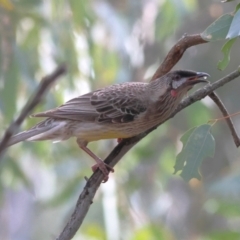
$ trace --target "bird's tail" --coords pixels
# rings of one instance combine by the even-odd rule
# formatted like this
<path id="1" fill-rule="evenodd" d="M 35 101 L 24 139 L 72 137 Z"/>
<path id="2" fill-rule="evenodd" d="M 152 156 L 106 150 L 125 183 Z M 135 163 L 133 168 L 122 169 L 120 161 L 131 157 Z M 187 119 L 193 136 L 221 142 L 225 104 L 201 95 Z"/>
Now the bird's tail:
<path id="1" fill-rule="evenodd" d="M 11 137 L 7 145 L 7 147 L 8 147 L 15 144 L 20 142 L 23 141 L 27 140 L 33 137 L 43 133 L 49 130 L 50 130 L 51 126 L 45 127 L 46 128 L 42 128 L 30 129 L 26 131 L 24 131 L 15 135 Z"/>
<path id="2" fill-rule="evenodd" d="M 51 118 L 47 118 L 30 129 L 26 131 L 17 134 L 11 137 L 6 147 L 9 147 L 17 143 L 24 141 L 35 141 L 48 140 L 52 140 L 55 142 L 65 140 L 67 139 L 71 136 L 65 132 L 65 126 L 67 125 L 67 121 L 59 120 Z"/>
<path id="3" fill-rule="evenodd" d="M 26 140 L 28 141 L 32 141 L 49 140 L 60 141 L 68 139 L 70 136 L 64 132 L 64 127 L 68 124 L 64 121 L 62 121 L 50 118 L 48 118 L 43 121 L 39 123 L 32 128 L 28 130 L 15 135 L 11 137 L 7 145 L 7 147 Z"/>

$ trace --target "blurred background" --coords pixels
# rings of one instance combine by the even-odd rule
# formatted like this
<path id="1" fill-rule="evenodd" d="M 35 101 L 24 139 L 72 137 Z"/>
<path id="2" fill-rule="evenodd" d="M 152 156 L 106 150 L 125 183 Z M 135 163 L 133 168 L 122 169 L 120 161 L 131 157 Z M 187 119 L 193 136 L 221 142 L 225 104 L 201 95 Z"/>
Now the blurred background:
<path id="1" fill-rule="evenodd" d="M 236 2 L 222 3 L 217 0 L 65 0 L 41 1 L 37 0 L 0 0 L 0 136 L 12 121 L 16 117 L 39 83 L 42 77 L 52 72 L 59 63 L 67 63 L 68 73 L 57 82 L 34 112 L 42 111 L 53 108 L 74 97 L 111 84 L 129 81 L 148 81 L 171 47 L 185 33 L 200 33 L 218 17 L 234 10 Z M 128 153 L 115 168 L 114 174 L 110 174 L 110 180 L 101 186 L 82 226 L 73 240 L 85 239 L 128 240 L 182 239 L 187 240 L 240 239 L 240 152 L 235 146 L 229 130 L 223 120 L 213 125 L 212 132 L 216 140 L 216 151 L 215 156 L 204 161 L 201 169 L 202 181 L 192 179 L 188 184 L 177 175 L 173 175 L 173 168 L 177 154 L 181 149 L 182 145 L 179 139 L 188 129 L 206 123 L 211 119 L 221 117 L 221 113 L 208 97 L 188 108 L 147 136 Z M 0 164 L 0 240 L 56 239 L 71 214 L 79 195 L 85 184 L 84 176 L 91 176 L 92 159 L 77 147 L 74 139 L 54 145 L 50 142 L 21 143 L 8 149 Z M 217 70 L 217 63 L 222 57 L 220 50 L 223 42 L 214 42 L 190 48 L 174 69 L 189 69 L 206 72 L 211 75 L 210 81 L 214 81 L 235 69 L 239 64 L 238 44 L 233 47 L 230 64 L 224 72 Z M 239 81 L 235 81 L 216 91 L 231 114 L 240 111 Z M 94 142 L 88 146 L 99 156 L 104 159 L 117 143 L 116 140 Z M 21 129 L 28 129 L 39 120 L 27 118 Z M 233 121 L 240 135 L 240 116 L 236 116 Z"/>

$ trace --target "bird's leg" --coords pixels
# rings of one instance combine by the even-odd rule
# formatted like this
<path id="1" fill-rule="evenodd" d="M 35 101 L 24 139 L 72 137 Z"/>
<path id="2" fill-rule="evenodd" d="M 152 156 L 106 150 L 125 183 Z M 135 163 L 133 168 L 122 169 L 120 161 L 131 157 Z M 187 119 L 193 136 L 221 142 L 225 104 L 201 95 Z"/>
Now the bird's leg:
<path id="1" fill-rule="evenodd" d="M 105 163 L 98 157 L 88 148 L 87 149 L 87 144 L 85 143 L 84 145 L 82 141 L 77 139 L 78 146 L 90 156 L 96 161 L 96 164 L 92 166 L 93 173 L 94 172 L 99 168 L 105 176 L 104 181 L 105 183 L 108 179 L 109 172 L 108 169 L 112 172 L 114 172 L 114 169 Z"/>
<path id="2" fill-rule="evenodd" d="M 96 162 L 96 164 L 92 166 L 93 173 L 94 172 L 99 168 L 105 176 L 103 182 L 107 182 L 109 173 L 108 170 L 108 169 L 112 172 L 114 172 L 114 169 L 108 165 L 104 163 L 101 159 L 94 154 L 90 149 L 85 146 L 81 146 L 79 147 L 83 150 L 93 158 Z"/>

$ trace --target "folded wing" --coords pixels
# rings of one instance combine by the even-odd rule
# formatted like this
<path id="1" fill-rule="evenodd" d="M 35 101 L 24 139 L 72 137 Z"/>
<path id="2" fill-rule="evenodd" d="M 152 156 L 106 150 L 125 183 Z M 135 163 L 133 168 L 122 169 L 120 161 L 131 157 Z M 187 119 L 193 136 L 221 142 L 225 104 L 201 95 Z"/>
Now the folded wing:
<path id="1" fill-rule="evenodd" d="M 145 112 L 147 108 L 147 103 L 142 100 L 145 93 L 145 83 L 126 83 L 124 84 L 118 84 L 83 95 L 73 99 L 67 102 L 61 106 L 55 109 L 50 110 L 45 112 L 39 113 L 32 115 L 35 117 L 47 117 L 60 118 L 79 121 L 93 121 L 113 123 L 121 123 L 130 122 L 134 120 L 138 115 Z"/>

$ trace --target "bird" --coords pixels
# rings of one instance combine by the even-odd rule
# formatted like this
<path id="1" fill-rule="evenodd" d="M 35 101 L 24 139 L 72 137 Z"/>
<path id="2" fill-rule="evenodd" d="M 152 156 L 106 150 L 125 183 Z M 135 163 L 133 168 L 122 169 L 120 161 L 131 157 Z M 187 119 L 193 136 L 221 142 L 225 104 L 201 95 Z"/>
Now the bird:
<path id="1" fill-rule="evenodd" d="M 105 139 L 123 139 L 132 137 L 144 132 L 166 120 L 176 108 L 180 102 L 190 89 L 196 84 L 203 82 L 207 82 L 208 74 L 204 72 L 199 72 L 187 70 L 174 70 L 150 82 L 127 82 L 108 86 L 88 93 L 72 99 L 57 108 L 31 115 L 33 117 L 46 118 L 28 130 L 19 133 L 11 137 L 7 145 L 7 147 L 23 141 L 32 141 L 51 140 L 54 142 L 67 140 L 71 137 L 76 137 L 76 141 L 79 147 L 94 159 L 96 163 L 92 168 L 93 172 L 98 168 L 102 171 L 107 181 L 109 171 L 114 171 L 110 166 L 106 164 L 86 146 L 90 142 Z"/>

